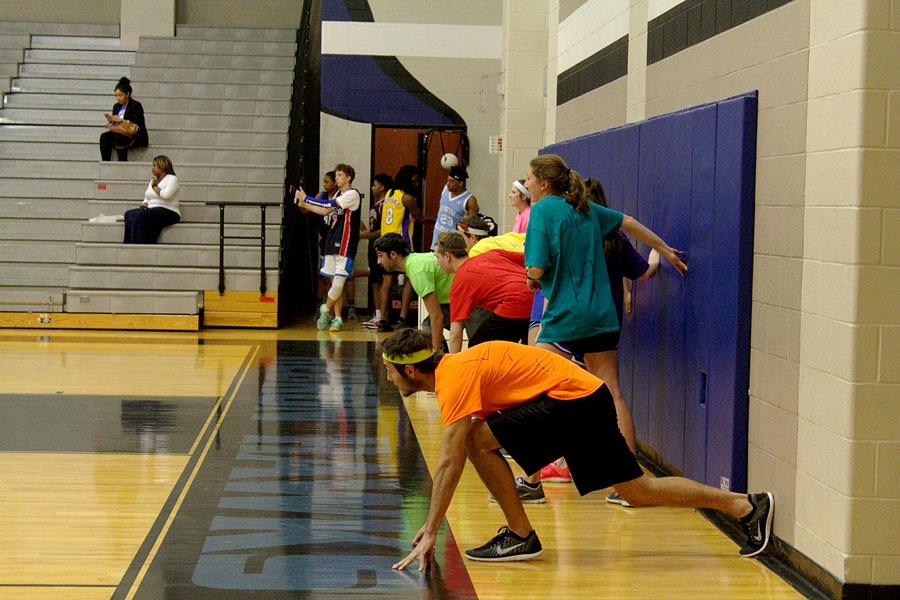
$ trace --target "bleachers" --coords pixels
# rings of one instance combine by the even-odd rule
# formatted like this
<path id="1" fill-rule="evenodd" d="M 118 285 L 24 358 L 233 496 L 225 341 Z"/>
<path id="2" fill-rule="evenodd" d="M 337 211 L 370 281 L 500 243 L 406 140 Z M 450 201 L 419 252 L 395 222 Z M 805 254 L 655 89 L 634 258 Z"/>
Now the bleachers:
<path id="1" fill-rule="evenodd" d="M 294 31 L 179 27 L 175 38 L 141 38 L 138 48 L 123 47 L 108 28 L 4 23 L 0 25 L 0 91 L 4 90 L 4 73 L 9 72 L 8 94 L 0 114 L 0 311 L 60 311 L 84 313 L 198 314 L 203 292 L 218 286 L 219 208 L 205 205 L 206 201 L 277 202 L 281 197 L 295 53 Z M 123 245 L 123 223 L 88 223 L 90 216 L 119 215 L 139 205 L 150 176 L 150 160 L 159 153 L 171 157 L 180 181 L 181 223 L 163 231 L 157 246 Z M 144 106 L 151 147 L 130 151 L 128 163 L 100 163 L 97 141 L 103 130 L 102 113 L 111 110 L 115 82 L 123 75 L 131 78 L 135 96 Z M 230 239 L 226 247 L 226 285 L 229 290 L 259 289 L 259 241 Z M 267 289 L 276 290 L 281 211 L 267 210 Z M 236 207 L 227 209 L 228 235 L 251 236 L 260 234 L 258 207 Z M 2 69 L 14 60 L 16 69 Z"/>

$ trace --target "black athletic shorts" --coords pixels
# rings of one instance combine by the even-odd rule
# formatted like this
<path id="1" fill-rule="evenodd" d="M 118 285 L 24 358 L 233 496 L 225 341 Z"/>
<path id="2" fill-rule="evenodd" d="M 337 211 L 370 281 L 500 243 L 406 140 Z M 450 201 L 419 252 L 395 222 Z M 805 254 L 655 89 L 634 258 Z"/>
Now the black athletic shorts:
<path id="1" fill-rule="evenodd" d="M 486 422 L 499 443 L 528 474 L 534 473 L 561 456 L 565 458 L 578 492 L 582 495 L 641 477 L 642 471 L 619 430 L 613 400 L 606 385 L 602 385 L 596 392 L 584 398 L 573 400 L 556 400 L 544 395 L 520 405 L 494 413 L 486 418 Z"/>
<path id="2" fill-rule="evenodd" d="M 468 347 L 472 347 L 486 341 L 495 341 L 499 340 L 517 343 L 527 343 L 529 319 L 516 319 L 499 316 L 493 313 L 488 313 L 488 317 L 481 323 L 470 337 Z"/>
<path id="3" fill-rule="evenodd" d="M 551 342 L 551 344 L 560 350 L 569 354 L 576 355 L 583 355 L 589 353 L 596 353 L 616 350 L 618 346 L 620 335 L 620 331 L 615 331 L 581 339 L 558 342 Z"/>

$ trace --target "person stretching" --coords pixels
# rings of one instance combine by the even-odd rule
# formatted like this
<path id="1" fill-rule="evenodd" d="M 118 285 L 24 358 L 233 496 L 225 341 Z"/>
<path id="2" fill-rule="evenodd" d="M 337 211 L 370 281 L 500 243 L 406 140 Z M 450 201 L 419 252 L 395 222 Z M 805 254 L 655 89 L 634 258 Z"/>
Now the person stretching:
<path id="1" fill-rule="evenodd" d="M 747 536 L 739 555 L 748 558 L 762 553 L 770 541 L 775 497 L 769 492 L 748 495 L 722 490 L 680 477 L 655 478 L 644 475 L 619 430 L 613 400 L 603 381 L 561 356 L 541 349 L 504 341 L 488 341 L 456 354 L 436 355 L 428 335 L 408 328 L 391 336 L 382 344 L 382 357 L 387 376 L 404 397 L 417 392 L 435 392 L 443 428 L 427 520 L 412 539 L 414 550 L 392 567 L 401 570 L 419 560 L 419 571 L 425 571 L 433 559 L 438 530 L 452 499 L 468 457 L 488 490 L 497 498 L 506 520 L 496 536 L 482 546 L 464 551 L 466 559 L 493 562 L 530 560 L 542 554 L 542 545 L 517 496 L 510 467 L 498 451 L 503 446 L 525 470 L 532 473 L 558 456 L 566 457 L 578 492 L 582 495 L 614 485 L 633 506 L 666 506 L 716 509 L 740 521 Z"/>

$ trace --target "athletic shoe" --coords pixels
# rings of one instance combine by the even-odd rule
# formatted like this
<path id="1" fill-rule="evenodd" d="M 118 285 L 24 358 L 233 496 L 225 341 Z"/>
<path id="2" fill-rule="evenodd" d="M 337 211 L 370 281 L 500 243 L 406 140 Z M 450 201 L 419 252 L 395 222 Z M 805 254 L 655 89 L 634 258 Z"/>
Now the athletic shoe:
<path id="1" fill-rule="evenodd" d="M 545 495 L 541 483 L 539 482 L 533 486 L 527 482 L 522 476 L 515 479 L 516 490 L 520 501 L 524 504 L 538 504 L 546 502 Z M 488 500 L 492 502 L 497 502 L 496 498 L 491 493 Z"/>
<path id="2" fill-rule="evenodd" d="M 317 322 L 317 330 L 324 330 L 328 328 L 331 322 L 334 317 L 327 308 L 326 304 L 321 304 L 319 311 L 319 316 Z"/>
<path id="3" fill-rule="evenodd" d="M 542 547 L 534 529 L 524 539 L 510 531 L 507 526 L 502 526 L 498 531 L 497 535 L 481 547 L 470 549 L 465 551 L 466 558 L 477 561 L 499 562 L 512 561 L 522 561 L 535 558 L 542 553 Z"/>
<path id="4" fill-rule="evenodd" d="M 336 317 L 330 322 L 329 331 L 334 332 L 341 332 L 343 325 L 343 323 L 340 317 Z"/>
<path id="5" fill-rule="evenodd" d="M 740 557 L 752 557 L 762 553 L 770 541 L 774 509 L 774 495 L 769 492 L 751 494 L 747 497 L 754 509 L 745 517 L 739 520 L 747 533 L 748 538 L 745 544 L 740 550 Z"/>
<path id="6" fill-rule="evenodd" d="M 376 328 L 378 333 L 389 333 L 393 331 L 393 329 L 389 321 L 385 319 L 381 319 L 378 323 Z"/>
<path id="7" fill-rule="evenodd" d="M 570 483 L 572 479 L 568 466 L 559 467 L 555 462 L 543 467 L 540 471 L 541 482 L 562 483 Z"/>
<path id="8" fill-rule="evenodd" d="M 362 323 L 361 327 L 368 329 L 377 329 L 379 322 L 379 318 L 374 317 L 369 320 Z"/>
<path id="9" fill-rule="evenodd" d="M 619 505 L 627 508 L 631 508 L 632 506 L 629 502 L 620 495 L 616 490 L 606 496 L 606 502 L 609 503 Z"/>

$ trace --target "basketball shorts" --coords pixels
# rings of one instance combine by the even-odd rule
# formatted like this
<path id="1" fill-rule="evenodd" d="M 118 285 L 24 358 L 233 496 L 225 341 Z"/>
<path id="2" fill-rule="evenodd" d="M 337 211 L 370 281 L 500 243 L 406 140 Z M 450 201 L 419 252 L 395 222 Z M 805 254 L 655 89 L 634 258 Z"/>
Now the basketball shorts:
<path id="1" fill-rule="evenodd" d="M 349 278 L 352 276 L 354 260 L 345 256 L 335 255 L 327 255 L 322 258 L 320 270 L 320 274 L 326 277 L 332 278 L 336 277 Z"/>
<path id="2" fill-rule="evenodd" d="M 576 487 L 581 495 L 635 479 L 644 474 L 618 428 L 616 412 L 610 392 L 606 385 L 602 385 L 597 391 L 581 399 L 569 400 L 556 400 L 544 395 L 509 409 L 498 411 L 485 419 L 495 437 L 526 473 L 534 473 L 562 455 L 566 460 Z"/>

